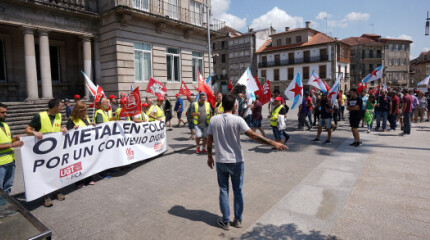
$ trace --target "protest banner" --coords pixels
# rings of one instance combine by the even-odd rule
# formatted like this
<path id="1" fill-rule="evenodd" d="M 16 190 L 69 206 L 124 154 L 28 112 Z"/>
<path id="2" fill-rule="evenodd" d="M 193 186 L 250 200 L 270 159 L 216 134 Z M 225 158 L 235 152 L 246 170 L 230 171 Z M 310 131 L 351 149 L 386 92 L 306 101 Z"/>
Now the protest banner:
<path id="1" fill-rule="evenodd" d="M 22 137 L 24 144 L 21 148 L 21 153 L 25 188 L 26 202 L 31 201 L 93 175 L 108 169 L 127 165 L 154 157 L 166 151 L 166 134 L 164 122 L 157 121 L 153 122 L 136 123 L 129 121 L 118 121 L 105 123 L 95 126 L 81 127 L 75 130 L 71 130 L 66 133 L 52 133 L 43 135 L 43 139 L 39 140 L 32 136 Z"/>

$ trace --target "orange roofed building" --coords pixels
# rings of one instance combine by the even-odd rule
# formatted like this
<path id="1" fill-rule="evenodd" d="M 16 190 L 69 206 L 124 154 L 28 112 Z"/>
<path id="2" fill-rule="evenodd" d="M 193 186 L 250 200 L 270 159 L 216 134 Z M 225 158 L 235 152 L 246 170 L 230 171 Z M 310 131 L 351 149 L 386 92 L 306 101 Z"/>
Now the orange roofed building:
<path id="1" fill-rule="evenodd" d="M 350 86 L 349 79 L 350 45 L 340 41 L 325 34 L 310 28 L 310 22 L 306 22 L 306 27 L 293 29 L 285 28 L 284 32 L 271 35 L 271 40 L 266 41 L 257 51 L 258 57 L 258 77 L 271 80 L 271 85 L 272 91 L 277 89 L 283 92 L 299 71 L 302 77 L 305 90 L 308 89 L 307 83 L 313 71 L 331 87 L 335 81 L 338 74 L 341 74 L 340 90 L 349 90 Z"/>

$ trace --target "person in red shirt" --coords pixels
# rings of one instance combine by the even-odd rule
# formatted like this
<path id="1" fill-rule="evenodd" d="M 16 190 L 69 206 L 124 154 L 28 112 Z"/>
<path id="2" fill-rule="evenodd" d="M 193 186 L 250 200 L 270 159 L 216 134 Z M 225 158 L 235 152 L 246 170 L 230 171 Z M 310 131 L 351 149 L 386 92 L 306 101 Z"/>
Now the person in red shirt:
<path id="1" fill-rule="evenodd" d="M 396 129 L 397 122 L 399 118 L 398 114 L 399 114 L 400 99 L 399 98 L 397 95 L 397 92 L 394 90 L 390 92 L 390 96 L 392 100 L 392 103 L 388 118 L 390 125 L 390 131 L 395 131 Z"/>
<path id="2" fill-rule="evenodd" d="M 313 105 L 313 101 L 311 97 L 311 96 L 308 95 L 306 99 L 306 106 L 308 111 L 307 115 L 308 113 L 308 119 L 311 126 L 313 125 L 312 119 Z"/>
<path id="3" fill-rule="evenodd" d="M 400 135 L 402 136 L 411 134 L 410 133 L 411 125 L 411 118 L 410 120 L 412 109 L 412 96 L 408 93 L 407 89 L 403 89 L 402 94 L 403 92 L 404 96 L 402 99 L 402 109 L 401 113 L 403 114 L 404 124 L 403 131 Z"/>

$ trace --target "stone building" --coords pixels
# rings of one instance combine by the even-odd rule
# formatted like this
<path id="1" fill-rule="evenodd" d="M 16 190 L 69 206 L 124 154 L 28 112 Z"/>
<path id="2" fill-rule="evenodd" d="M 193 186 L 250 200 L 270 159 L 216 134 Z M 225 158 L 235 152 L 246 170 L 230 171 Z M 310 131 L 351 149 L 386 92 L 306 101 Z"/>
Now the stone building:
<path id="1" fill-rule="evenodd" d="M 430 51 L 425 52 L 424 50 L 416 59 L 411 60 L 410 64 L 411 72 L 411 78 L 410 87 L 414 87 L 418 84 L 417 83 L 425 79 L 430 73 Z M 426 86 L 427 88 L 430 87 L 430 86 Z"/>
<path id="2" fill-rule="evenodd" d="M 227 92 L 227 85 L 230 78 L 233 84 L 237 82 L 247 68 L 249 67 L 253 76 L 257 76 L 257 58 L 256 51 L 271 37 L 269 36 L 276 31 L 272 28 L 257 30 L 249 29 L 247 33 L 242 33 L 230 28 L 229 31 L 229 35 L 219 40 L 221 43 L 221 47 L 223 40 L 226 44 L 224 49 L 220 49 L 224 54 L 229 53 L 225 57 L 225 62 L 222 62 L 222 52 L 221 55 L 221 66 L 218 64 L 219 60 L 214 60 L 215 64 L 214 65 L 217 70 L 221 67 L 221 74 L 226 73 L 218 78 L 219 74 L 217 74 L 217 87 L 224 92 Z M 217 58 L 219 58 L 218 50 L 213 52 L 218 54 Z"/>
<path id="3" fill-rule="evenodd" d="M 46 99 L 54 97 L 61 98 L 70 97 L 76 94 L 88 96 L 88 91 L 84 84 L 83 71 L 105 90 L 105 94 L 117 94 L 123 91 L 129 91 L 131 84 L 144 90 L 150 76 L 165 84 L 171 96 L 179 90 L 181 79 L 190 84 L 197 81 L 197 72 L 201 71 L 203 75 L 209 75 L 206 9 L 204 3 L 211 1 L 197 0 L 37 0 L 2 0 L 0 6 L 0 101 L 13 101 Z M 210 18 L 211 37 L 218 37 L 222 35 L 220 31 L 224 23 Z"/>
<path id="4" fill-rule="evenodd" d="M 360 37 L 352 37 L 341 40 L 343 42 L 351 45 L 351 84 L 355 87 L 367 75 L 378 66 L 383 65 L 384 67 L 384 71 L 383 78 L 369 83 L 371 87 L 386 83 L 390 86 L 398 86 L 403 87 L 409 85 L 409 67 L 410 45 L 412 41 L 400 39 L 383 38 L 379 35 L 371 34 L 364 34 Z"/>
<path id="5" fill-rule="evenodd" d="M 306 27 L 302 28 L 290 29 L 286 27 L 284 32 L 270 35 L 272 39 L 268 41 L 257 51 L 258 57 L 258 76 L 263 79 L 267 79 L 271 81 L 271 86 L 272 90 L 279 90 L 283 92 L 299 71 L 303 80 L 304 89 L 308 89 L 307 83 L 313 71 L 323 80 L 325 80 L 329 86 L 332 86 L 338 74 L 342 74 L 340 85 L 341 91 L 350 89 L 349 78 L 350 46 L 346 43 L 340 41 L 325 34 L 310 28 L 310 22 L 306 22 Z"/>

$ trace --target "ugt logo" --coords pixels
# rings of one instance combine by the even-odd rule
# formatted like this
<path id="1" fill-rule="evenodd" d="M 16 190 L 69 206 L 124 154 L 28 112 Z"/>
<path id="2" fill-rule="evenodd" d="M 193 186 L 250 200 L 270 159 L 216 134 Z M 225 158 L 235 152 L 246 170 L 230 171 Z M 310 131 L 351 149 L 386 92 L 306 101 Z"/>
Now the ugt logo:
<path id="1" fill-rule="evenodd" d="M 161 84 L 155 83 L 149 88 L 155 93 L 155 94 L 160 93 L 164 95 L 166 93 L 162 90 L 163 88 L 163 86 L 159 85 Z"/>
<path id="2" fill-rule="evenodd" d="M 129 161 L 134 159 L 134 151 L 130 148 L 126 148 L 126 150 L 127 160 L 129 160 Z"/>

